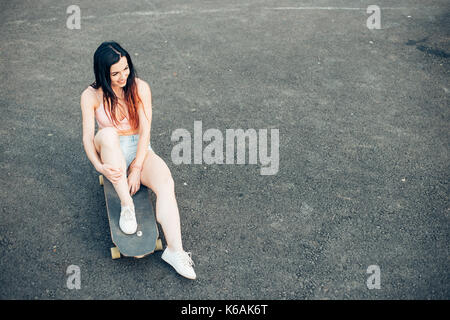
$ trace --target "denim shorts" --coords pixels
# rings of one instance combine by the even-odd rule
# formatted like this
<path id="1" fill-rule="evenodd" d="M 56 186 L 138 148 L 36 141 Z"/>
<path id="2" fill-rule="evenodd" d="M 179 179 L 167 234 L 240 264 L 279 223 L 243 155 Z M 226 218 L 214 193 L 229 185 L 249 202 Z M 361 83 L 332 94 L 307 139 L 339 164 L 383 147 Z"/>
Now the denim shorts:
<path id="1" fill-rule="evenodd" d="M 120 144 L 120 146 L 126 161 L 126 167 L 128 168 L 131 163 L 135 158 L 136 156 L 139 137 L 139 133 L 135 135 L 127 135 L 119 136 Z M 148 150 L 152 150 L 150 143 L 148 146 Z"/>

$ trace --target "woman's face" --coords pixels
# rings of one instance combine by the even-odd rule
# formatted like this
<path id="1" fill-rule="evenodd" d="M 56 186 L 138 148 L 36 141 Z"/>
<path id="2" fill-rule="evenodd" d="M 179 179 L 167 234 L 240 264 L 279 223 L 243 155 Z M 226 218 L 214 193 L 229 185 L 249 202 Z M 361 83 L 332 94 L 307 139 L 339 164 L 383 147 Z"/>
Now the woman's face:
<path id="1" fill-rule="evenodd" d="M 120 58 L 120 59 L 117 63 L 112 65 L 110 69 L 110 73 L 111 85 L 113 87 L 124 87 L 126 84 L 126 82 L 130 72 L 127 60 L 125 56 L 124 56 Z"/>

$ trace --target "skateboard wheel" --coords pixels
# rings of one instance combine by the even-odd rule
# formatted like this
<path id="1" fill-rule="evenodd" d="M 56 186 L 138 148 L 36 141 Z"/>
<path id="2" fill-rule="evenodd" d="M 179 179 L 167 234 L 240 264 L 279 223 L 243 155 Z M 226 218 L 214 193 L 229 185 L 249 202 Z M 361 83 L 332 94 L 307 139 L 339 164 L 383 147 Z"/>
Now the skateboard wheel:
<path id="1" fill-rule="evenodd" d="M 103 175 L 99 175 L 99 183 L 102 187 L 104 183 L 103 182 Z"/>
<path id="2" fill-rule="evenodd" d="M 161 251 L 163 248 L 162 242 L 160 238 L 158 238 L 156 242 L 155 252 L 156 251 Z"/>
<path id="3" fill-rule="evenodd" d="M 111 253 L 112 259 L 119 259 L 121 256 L 119 249 L 116 247 L 112 247 L 111 249 Z"/>

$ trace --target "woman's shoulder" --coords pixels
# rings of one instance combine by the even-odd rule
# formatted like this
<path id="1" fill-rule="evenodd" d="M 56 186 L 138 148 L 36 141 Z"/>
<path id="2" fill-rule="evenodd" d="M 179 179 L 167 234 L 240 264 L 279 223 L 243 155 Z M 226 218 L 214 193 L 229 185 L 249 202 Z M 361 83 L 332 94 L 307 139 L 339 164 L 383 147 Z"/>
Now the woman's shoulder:
<path id="1" fill-rule="evenodd" d="M 138 92 L 141 97 L 146 95 L 151 94 L 151 92 L 150 85 L 144 80 L 137 78 L 136 79 L 136 85 Z"/>
<path id="2" fill-rule="evenodd" d="M 82 93 L 82 95 L 89 96 L 93 96 L 97 97 L 101 92 L 101 88 L 95 89 L 90 84 L 87 88 L 86 87 Z"/>
<path id="3" fill-rule="evenodd" d="M 100 89 L 102 88 L 96 89 L 91 86 L 89 86 L 82 92 L 81 96 L 81 100 L 88 104 L 92 105 L 94 108 L 95 109 L 100 105 L 99 96 L 102 93 L 98 92 L 102 90 Z"/>
<path id="4" fill-rule="evenodd" d="M 150 86 L 147 81 L 144 80 L 139 78 L 136 78 L 136 85 L 138 89 L 143 89 L 150 88 Z"/>

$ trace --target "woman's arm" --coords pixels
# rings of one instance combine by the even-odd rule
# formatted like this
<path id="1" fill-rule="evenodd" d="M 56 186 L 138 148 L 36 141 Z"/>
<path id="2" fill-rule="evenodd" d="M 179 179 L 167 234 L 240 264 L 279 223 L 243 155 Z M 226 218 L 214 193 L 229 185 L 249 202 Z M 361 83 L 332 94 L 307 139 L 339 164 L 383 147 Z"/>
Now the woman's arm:
<path id="1" fill-rule="evenodd" d="M 80 104 L 81 104 L 82 116 L 83 140 L 83 144 L 86 154 L 88 158 L 94 166 L 97 171 L 100 172 L 102 165 L 102 163 L 96 150 L 94 142 L 95 132 L 95 115 L 94 111 L 95 105 L 97 101 L 93 93 L 86 89 L 82 94 Z"/>
<path id="2" fill-rule="evenodd" d="M 148 83 L 142 80 L 137 80 L 138 93 L 140 98 L 142 101 L 142 105 L 138 108 L 139 122 L 139 138 L 136 157 L 134 161 L 133 166 L 141 168 L 143 164 L 150 140 L 150 136 L 152 115 L 152 110 L 151 91 Z"/>

